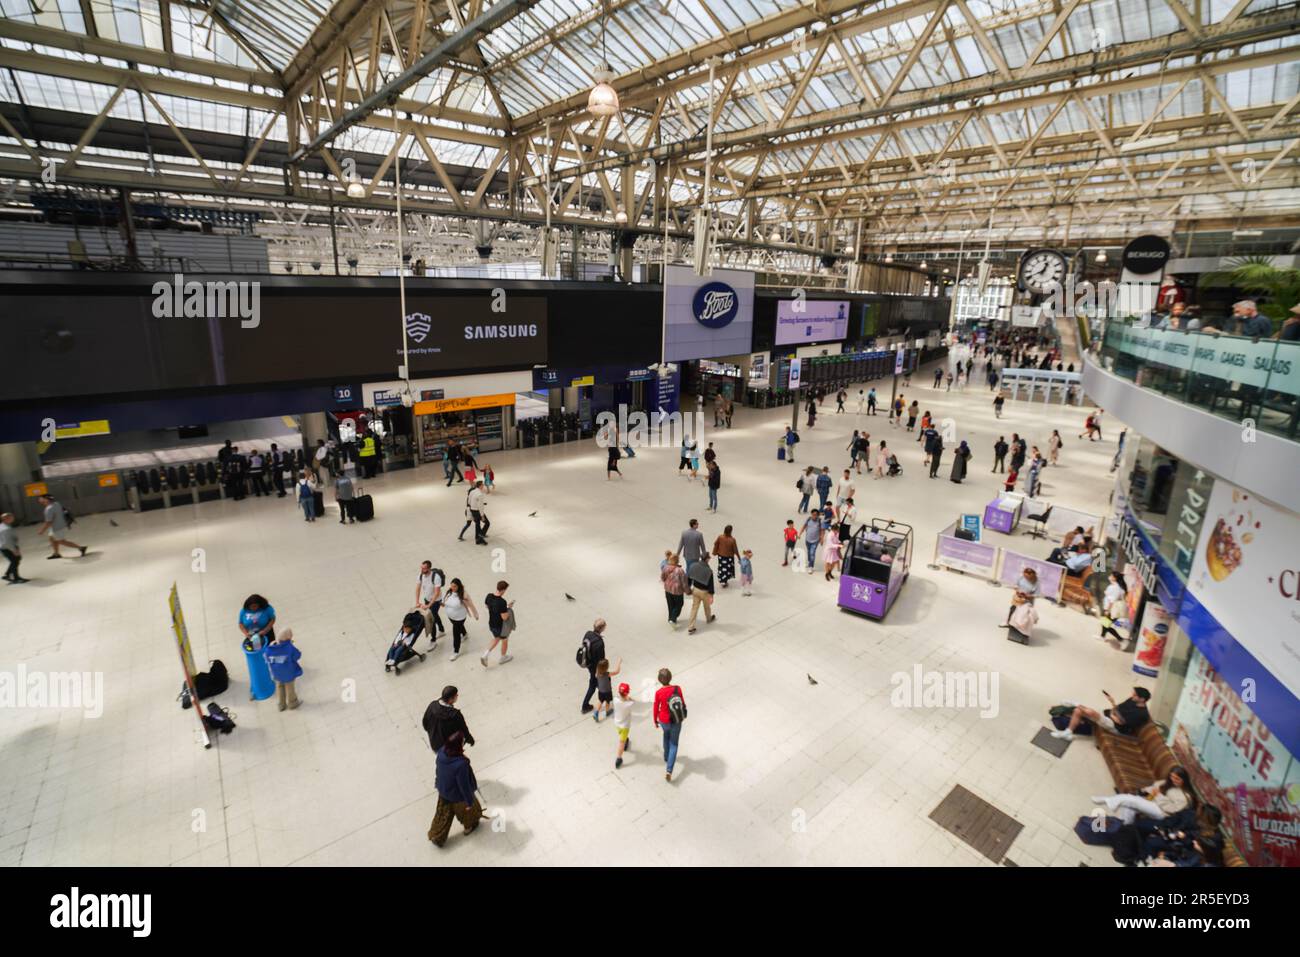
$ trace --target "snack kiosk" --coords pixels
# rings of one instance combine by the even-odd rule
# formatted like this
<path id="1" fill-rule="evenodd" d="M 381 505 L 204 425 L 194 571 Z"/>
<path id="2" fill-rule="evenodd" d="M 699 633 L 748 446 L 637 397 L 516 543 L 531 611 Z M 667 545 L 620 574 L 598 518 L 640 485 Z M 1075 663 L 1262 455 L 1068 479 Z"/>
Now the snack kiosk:
<path id="1" fill-rule="evenodd" d="M 913 545 L 913 531 L 911 526 L 889 520 L 873 518 L 869 526 L 864 525 L 851 537 L 844 550 L 838 602 L 840 608 L 881 621 L 900 593 L 909 576 Z"/>

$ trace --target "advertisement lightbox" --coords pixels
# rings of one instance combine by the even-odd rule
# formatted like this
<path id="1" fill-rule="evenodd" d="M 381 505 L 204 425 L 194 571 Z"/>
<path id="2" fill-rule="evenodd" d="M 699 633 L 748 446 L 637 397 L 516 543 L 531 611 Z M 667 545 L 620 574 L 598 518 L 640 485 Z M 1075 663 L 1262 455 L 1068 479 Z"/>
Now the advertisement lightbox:
<path id="1" fill-rule="evenodd" d="M 778 300 L 777 307 L 775 345 L 793 345 L 846 339 L 848 332 L 849 303 L 844 301 L 796 300 Z"/>

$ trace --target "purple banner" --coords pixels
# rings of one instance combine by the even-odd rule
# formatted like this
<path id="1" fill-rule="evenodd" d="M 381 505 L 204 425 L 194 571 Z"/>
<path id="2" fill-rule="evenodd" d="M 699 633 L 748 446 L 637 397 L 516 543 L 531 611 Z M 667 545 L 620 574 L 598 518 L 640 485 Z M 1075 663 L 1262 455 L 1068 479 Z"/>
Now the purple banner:
<path id="1" fill-rule="evenodd" d="M 992 578 L 995 572 L 998 551 L 998 547 L 955 538 L 945 535 L 939 535 L 936 564 L 946 567 Z"/>
<path id="2" fill-rule="evenodd" d="M 1062 592 L 1065 570 L 1064 566 L 1025 556 L 1005 548 L 1003 552 L 1004 557 L 999 581 L 1014 588 L 1026 567 L 1037 572 L 1040 596 L 1056 600 Z"/>
<path id="3" fill-rule="evenodd" d="M 882 619 L 887 609 L 888 599 L 888 590 L 886 585 L 841 574 L 838 599 L 838 606 L 877 619 Z"/>
<path id="4" fill-rule="evenodd" d="M 823 301 L 800 299 L 800 300 L 778 300 L 775 345 L 792 345 L 845 339 L 848 331 L 848 301 Z"/>

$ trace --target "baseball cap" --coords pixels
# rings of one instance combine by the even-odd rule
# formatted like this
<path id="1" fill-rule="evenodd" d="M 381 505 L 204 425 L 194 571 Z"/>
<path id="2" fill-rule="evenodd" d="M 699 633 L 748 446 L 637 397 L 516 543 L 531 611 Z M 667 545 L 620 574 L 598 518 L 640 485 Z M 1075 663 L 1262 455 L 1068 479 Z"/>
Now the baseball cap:
<path id="1" fill-rule="evenodd" d="M 618 690 L 620 694 L 625 695 L 630 692 L 630 685 L 627 683 L 620 683 Z"/>

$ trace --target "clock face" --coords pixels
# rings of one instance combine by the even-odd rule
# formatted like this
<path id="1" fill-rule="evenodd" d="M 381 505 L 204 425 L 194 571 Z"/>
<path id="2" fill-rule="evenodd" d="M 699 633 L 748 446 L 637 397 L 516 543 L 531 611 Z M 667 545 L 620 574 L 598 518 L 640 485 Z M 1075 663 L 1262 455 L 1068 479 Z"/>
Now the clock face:
<path id="1" fill-rule="evenodd" d="M 1046 292 L 1051 284 L 1064 284 L 1067 263 L 1064 256 L 1053 250 L 1035 250 L 1028 253 L 1021 261 L 1019 271 L 1020 283 L 1031 293 L 1042 294 Z"/>

